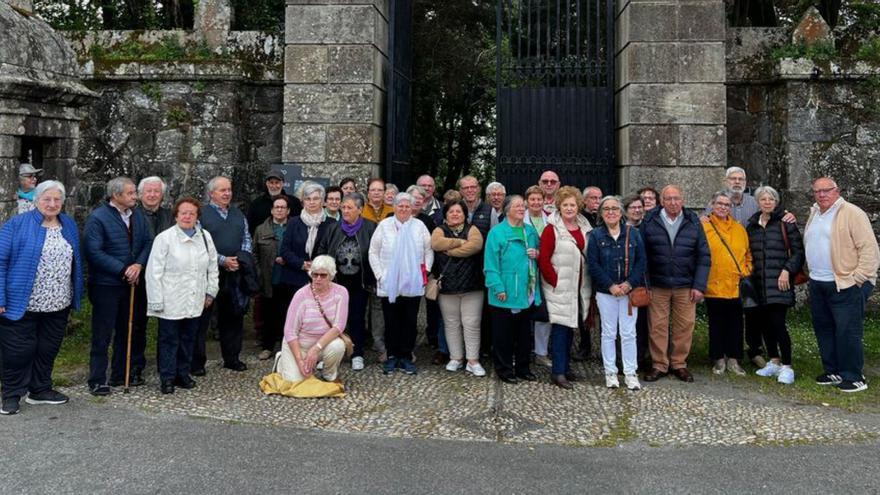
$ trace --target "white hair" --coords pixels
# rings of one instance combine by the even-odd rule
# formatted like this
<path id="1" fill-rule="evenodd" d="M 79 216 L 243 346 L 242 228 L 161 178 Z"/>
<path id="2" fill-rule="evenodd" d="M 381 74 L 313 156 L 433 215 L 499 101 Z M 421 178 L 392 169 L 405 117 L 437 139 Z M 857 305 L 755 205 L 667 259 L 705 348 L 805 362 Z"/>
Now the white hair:
<path id="1" fill-rule="evenodd" d="M 219 180 L 224 179 L 231 183 L 231 179 L 223 176 L 216 176 L 209 180 L 206 186 L 206 190 L 209 196 L 218 186 Z"/>
<path id="2" fill-rule="evenodd" d="M 506 189 L 504 185 L 499 182 L 490 182 L 492 183 L 488 184 L 485 190 L 487 194 L 489 194 L 496 190 L 502 190 L 500 191 L 506 194 Z"/>
<path id="3" fill-rule="evenodd" d="M 60 181 L 52 180 L 46 180 L 37 185 L 34 191 L 34 201 L 37 202 L 42 195 L 46 192 L 53 189 L 61 191 L 61 199 L 63 204 L 66 197 L 66 190 L 64 185 Z"/>
<path id="4" fill-rule="evenodd" d="M 320 272 L 324 272 L 328 273 L 330 280 L 334 280 L 336 273 L 336 264 L 333 257 L 326 255 L 319 255 L 312 260 L 309 271 L 310 277 L 313 273 Z"/>
<path id="5" fill-rule="evenodd" d="M 167 189 L 167 185 L 163 179 L 157 176 L 151 176 L 144 178 L 139 182 L 137 186 L 137 190 L 138 194 L 142 194 L 144 189 L 147 184 L 154 183 L 158 182 L 161 186 L 162 194 L 164 195 Z"/>
<path id="6" fill-rule="evenodd" d="M 322 201 L 325 196 L 325 188 L 320 184 L 316 182 L 312 181 L 307 181 L 302 185 L 301 192 L 301 199 L 305 200 L 304 199 L 310 196 L 316 192 L 318 192 Z"/>
<path id="7" fill-rule="evenodd" d="M 393 202 L 393 206 L 398 206 L 400 203 L 405 201 L 410 203 L 411 206 L 414 201 L 414 197 L 410 194 L 405 192 L 402 192 L 397 194 L 394 198 Z"/>
<path id="8" fill-rule="evenodd" d="M 769 186 L 760 186 L 755 190 L 754 197 L 758 201 L 762 196 L 767 195 L 771 196 L 775 200 L 777 204 L 780 202 L 780 196 L 778 192 L 773 187 Z"/>
<path id="9" fill-rule="evenodd" d="M 728 167 L 725 171 L 725 178 L 729 178 L 732 174 L 737 173 L 741 173 L 745 178 L 746 174 L 746 173 L 744 169 L 740 167 L 736 166 Z"/>
<path id="10" fill-rule="evenodd" d="M 416 185 L 411 185 L 406 189 L 406 193 L 410 194 L 412 196 L 413 192 L 417 192 L 424 198 L 428 197 L 427 196 L 427 192 L 422 186 Z"/>

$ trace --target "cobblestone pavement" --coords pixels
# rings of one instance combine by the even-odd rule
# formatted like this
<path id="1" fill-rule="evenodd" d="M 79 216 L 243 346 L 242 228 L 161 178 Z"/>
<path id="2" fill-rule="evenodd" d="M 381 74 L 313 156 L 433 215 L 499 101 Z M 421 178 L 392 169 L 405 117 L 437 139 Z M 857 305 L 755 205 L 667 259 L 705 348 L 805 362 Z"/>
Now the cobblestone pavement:
<path id="1" fill-rule="evenodd" d="M 534 365 L 539 382 L 505 385 L 490 376 L 478 379 L 463 372 L 449 373 L 441 366 L 427 365 L 428 355 L 419 358 L 419 373 L 413 377 L 398 373 L 385 377 L 372 355 L 364 371 L 352 372 L 346 363 L 340 373 L 347 390 L 345 399 L 296 399 L 263 395 L 258 388 L 259 379 L 270 371 L 272 361 L 258 361 L 252 356 L 244 357 L 250 369 L 242 374 L 223 369 L 215 362 L 209 362 L 207 377 L 197 378 L 198 387 L 166 396 L 160 395 L 155 369 L 148 370 L 146 386 L 131 388 L 131 394 L 116 393 L 105 400 L 118 407 L 250 423 L 341 432 L 357 432 L 384 436 L 520 443 L 542 443 L 591 446 L 633 441 L 659 446 L 768 444 L 848 442 L 880 438 L 880 420 L 875 415 L 847 413 L 839 410 L 799 404 L 734 387 L 722 378 L 698 374 L 695 384 L 686 384 L 670 379 L 643 385 L 641 392 L 605 389 L 598 363 L 574 363 L 574 370 L 587 377 L 568 392 L 550 384 L 548 370 Z M 81 400 L 92 400 L 84 385 L 69 387 L 64 391 Z"/>

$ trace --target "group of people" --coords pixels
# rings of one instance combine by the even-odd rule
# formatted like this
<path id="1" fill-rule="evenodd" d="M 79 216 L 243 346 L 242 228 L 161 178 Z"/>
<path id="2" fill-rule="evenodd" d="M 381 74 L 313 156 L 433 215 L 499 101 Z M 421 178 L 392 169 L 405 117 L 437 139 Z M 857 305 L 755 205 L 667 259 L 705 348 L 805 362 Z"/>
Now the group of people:
<path id="1" fill-rule="evenodd" d="M 62 212 L 66 192 L 62 183 L 48 179 L 23 193 L 35 207 L 8 220 L 0 231 L 0 347 L 2 355 L 2 414 L 15 414 L 23 397 L 28 403 L 61 404 L 69 399 L 51 387 L 51 372 L 71 309 L 78 308 L 86 286 L 92 306 L 92 340 L 88 386 L 92 395 L 109 395 L 114 387 L 143 385 L 147 318 L 158 318 L 158 369 L 162 394 L 193 387 L 206 372 L 206 334 L 215 316 L 224 369 L 246 371 L 241 358 L 244 316 L 252 307 L 261 345 L 260 359 L 276 358 L 276 368 L 285 380 L 296 381 L 318 375 L 336 381 L 343 358 L 350 353 L 352 371 L 363 370 L 370 340 L 384 374 L 416 372 L 417 317 L 425 299 L 428 342 L 436 348 L 434 363 L 478 377 L 486 376 L 485 360 L 490 355 L 495 375 L 506 383 L 536 380 L 531 363 L 551 368 L 551 383 L 568 390 L 581 378 L 569 363 L 590 353 L 590 328 L 599 327 L 605 386 L 618 389 L 621 372 L 627 389 L 640 390 L 639 369 L 648 383 L 670 374 L 687 383 L 694 380 L 687 366 L 698 304 L 705 299 L 709 323 L 709 350 L 714 372 L 743 374 L 744 338 L 758 375 L 793 383 L 791 340 L 786 329 L 786 312 L 794 303 L 794 288 L 808 266 L 810 303 L 824 371 L 816 381 L 849 392 L 865 390 L 861 341 L 865 303 L 876 282 L 880 253 L 866 213 L 842 198 L 835 181 L 824 176 L 813 181 L 814 204 L 803 235 L 775 189 L 765 185 L 749 194 L 744 170 L 733 166 L 703 214 L 686 209 L 682 187 L 645 188 L 627 197 L 606 196 L 594 185 L 583 190 L 562 184 L 557 173 L 549 169 L 522 195 L 509 193 L 500 182 L 488 184 L 484 202 L 476 177 L 460 177 L 457 188 L 437 197 L 433 178 L 425 174 L 404 191 L 378 178 L 368 179 L 364 195 L 351 177 L 330 188 L 309 180 L 293 195 L 284 191 L 284 174 L 274 170 L 265 175 L 265 191 L 244 212 L 232 204 L 232 180 L 222 176 L 208 181 L 206 204 L 187 196 L 165 207 L 166 184 L 160 177 L 147 177 L 138 184 L 123 176 L 107 182 L 107 199 L 91 211 L 80 238 L 75 222 Z"/>

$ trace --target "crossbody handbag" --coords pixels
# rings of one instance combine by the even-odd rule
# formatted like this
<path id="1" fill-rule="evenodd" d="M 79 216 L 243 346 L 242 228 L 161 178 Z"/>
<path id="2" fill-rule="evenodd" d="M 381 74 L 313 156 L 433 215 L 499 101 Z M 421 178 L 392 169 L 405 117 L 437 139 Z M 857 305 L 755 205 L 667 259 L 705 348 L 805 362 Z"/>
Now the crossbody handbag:
<path id="1" fill-rule="evenodd" d="M 436 301 L 439 296 L 439 292 L 442 286 L 442 279 L 452 259 L 450 255 L 440 274 L 436 277 L 432 274 L 428 276 L 427 283 L 425 287 L 425 298 L 429 300 Z"/>
<path id="2" fill-rule="evenodd" d="M 333 329 L 333 324 L 326 315 L 313 286 L 309 283 L 310 290 L 322 317 L 329 328 Z M 353 342 L 348 334 L 342 328 L 338 337 L 344 342 L 346 350 L 346 357 L 350 357 L 353 353 Z"/>
<path id="3" fill-rule="evenodd" d="M 758 306 L 757 296 L 756 291 L 750 277 L 745 277 L 739 265 L 737 260 L 728 244 L 721 235 L 714 223 L 710 220 L 709 222 L 713 228 L 734 262 L 740 276 L 739 287 L 739 293 L 743 308 L 752 308 Z"/>
<path id="4" fill-rule="evenodd" d="M 806 283 L 810 278 L 802 268 L 799 272 L 793 275 L 792 280 L 792 285 L 800 285 Z M 792 255 L 790 243 L 787 232 L 784 222 L 780 222 L 781 231 L 784 243 L 786 249 L 787 255 L 790 258 Z"/>
<path id="5" fill-rule="evenodd" d="M 628 314 L 631 315 L 633 307 L 645 307 L 649 305 L 651 301 L 651 294 L 650 290 L 647 286 L 647 277 L 645 277 L 646 286 L 642 287 L 633 287 L 629 294 L 629 303 Z M 630 231 L 631 227 L 627 224 L 626 228 L 625 245 L 625 261 L 624 274 L 628 278 L 629 272 L 628 260 Z"/>

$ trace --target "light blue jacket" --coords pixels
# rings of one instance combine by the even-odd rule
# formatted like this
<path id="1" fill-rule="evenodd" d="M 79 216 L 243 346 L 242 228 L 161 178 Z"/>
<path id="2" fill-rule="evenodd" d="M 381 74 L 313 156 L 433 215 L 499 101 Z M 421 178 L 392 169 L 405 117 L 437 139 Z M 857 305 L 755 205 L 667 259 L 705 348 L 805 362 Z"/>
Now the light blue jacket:
<path id="1" fill-rule="evenodd" d="M 530 267 L 535 276 L 534 299 L 533 305 L 537 306 L 541 304 L 540 281 L 537 260 L 528 259 L 527 248 L 539 249 L 539 238 L 536 230 L 532 225 L 524 224 L 526 240 L 512 228 L 508 221 L 503 221 L 490 230 L 484 253 L 484 265 L 485 283 L 488 290 L 488 303 L 496 307 L 521 310 L 529 308 L 529 295 L 528 286 Z M 507 297 L 504 302 L 498 301 L 497 294 L 505 292 Z"/>

